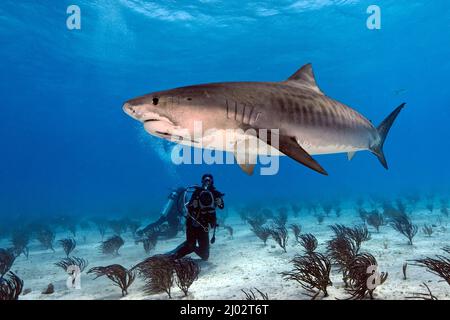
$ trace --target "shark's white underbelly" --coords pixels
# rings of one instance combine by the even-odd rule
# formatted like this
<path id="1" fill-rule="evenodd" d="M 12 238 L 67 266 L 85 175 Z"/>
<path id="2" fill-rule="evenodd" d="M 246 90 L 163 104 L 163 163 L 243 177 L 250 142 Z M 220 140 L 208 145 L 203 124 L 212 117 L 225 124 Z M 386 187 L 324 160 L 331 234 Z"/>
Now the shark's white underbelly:
<path id="1" fill-rule="evenodd" d="M 185 145 L 199 148 L 230 152 L 247 153 L 253 155 L 261 155 L 284 156 L 284 154 L 280 153 L 277 149 L 267 144 L 254 136 L 245 135 L 235 131 L 223 130 L 215 130 L 215 131 L 203 136 L 202 138 L 191 139 L 177 140 L 172 139 L 171 141 Z M 352 146 L 340 145 L 315 145 L 303 139 L 298 139 L 298 142 L 306 152 L 312 155 L 343 153 L 365 150 L 365 149 Z"/>

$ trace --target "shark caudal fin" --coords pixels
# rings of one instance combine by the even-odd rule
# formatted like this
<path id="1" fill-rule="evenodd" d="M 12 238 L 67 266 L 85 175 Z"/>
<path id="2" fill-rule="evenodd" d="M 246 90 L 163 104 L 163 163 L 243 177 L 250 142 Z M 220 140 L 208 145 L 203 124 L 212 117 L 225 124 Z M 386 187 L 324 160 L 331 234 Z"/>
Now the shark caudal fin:
<path id="1" fill-rule="evenodd" d="M 405 105 L 405 103 L 403 103 L 392 112 L 377 128 L 380 137 L 380 141 L 377 145 L 373 146 L 370 150 L 373 154 L 375 154 L 383 166 L 384 168 L 388 169 L 387 162 L 384 155 L 383 148 L 385 141 L 391 127 L 398 115 Z"/>

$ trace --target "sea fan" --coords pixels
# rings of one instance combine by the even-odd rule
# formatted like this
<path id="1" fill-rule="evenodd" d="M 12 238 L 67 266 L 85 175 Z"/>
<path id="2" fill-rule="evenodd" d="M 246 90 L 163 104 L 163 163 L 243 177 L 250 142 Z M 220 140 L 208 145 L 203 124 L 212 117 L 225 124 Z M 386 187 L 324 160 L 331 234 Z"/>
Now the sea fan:
<path id="1" fill-rule="evenodd" d="M 70 266 L 71 267 L 78 267 L 81 273 L 82 272 L 83 272 L 88 265 L 88 260 L 76 257 L 68 257 L 63 259 L 59 262 L 54 264 L 57 266 L 61 267 L 64 271 L 68 272 Z"/>
<path id="2" fill-rule="evenodd" d="M 342 234 L 340 234 L 327 242 L 327 253 L 333 263 L 337 264 L 340 272 L 343 272 L 343 280 L 346 286 L 348 285 L 348 272 L 351 263 L 358 253 L 358 248 L 354 241 L 348 237 Z"/>
<path id="3" fill-rule="evenodd" d="M 91 221 L 96 225 L 99 232 L 101 236 L 102 242 L 103 240 L 105 235 L 108 228 L 108 223 L 105 219 L 99 218 L 95 218 Z"/>
<path id="4" fill-rule="evenodd" d="M 367 224 L 375 228 L 378 234 L 379 231 L 380 225 L 381 227 L 384 223 L 384 218 L 382 214 L 377 210 L 373 210 L 373 211 L 367 214 L 366 219 Z"/>
<path id="5" fill-rule="evenodd" d="M 134 282 L 136 273 L 133 269 L 129 270 L 118 264 L 113 264 L 115 265 L 111 265 L 104 267 L 96 267 L 91 269 L 87 272 L 88 274 L 92 273 L 96 275 L 95 279 L 96 279 L 102 276 L 107 276 L 115 285 L 120 287 L 122 291 L 122 296 L 126 296 L 128 293 L 128 289 L 130 285 Z"/>
<path id="6" fill-rule="evenodd" d="M 0 248 L 0 281 L 4 276 L 11 268 L 16 258 L 16 257 L 12 249 L 6 249 Z"/>
<path id="7" fill-rule="evenodd" d="M 418 227 L 412 223 L 409 217 L 405 214 L 400 214 L 393 217 L 392 218 L 391 226 L 400 233 L 407 237 L 409 241 L 409 245 L 412 245 L 414 236 L 416 235 L 418 231 Z"/>
<path id="8" fill-rule="evenodd" d="M 274 227 L 270 229 L 269 229 L 272 239 L 276 241 L 281 248 L 286 252 L 286 247 L 287 243 L 288 235 L 287 229 L 283 226 L 278 226 L 278 225 Z"/>
<path id="9" fill-rule="evenodd" d="M 11 239 L 11 243 L 14 247 L 14 251 L 18 254 L 23 253 L 26 258 L 28 259 L 29 253 L 28 244 L 29 246 L 30 238 L 30 234 L 28 230 L 22 229 L 17 229 L 12 232 Z"/>
<path id="10" fill-rule="evenodd" d="M 158 239 L 158 237 L 159 233 L 155 231 L 151 232 L 146 233 L 146 237 L 142 240 L 143 244 L 144 250 L 147 254 L 156 246 Z"/>
<path id="11" fill-rule="evenodd" d="M 278 215 L 273 219 L 276 226 L 281 227 L 285 227 L 286 224 L 288 219 L 288 209 L 285 207 L 281 207 L 279 208 L 278 209 Z"/>
<path id="12" fill-rule="evenodd" d="M 189 258 L 183 258 L 174 260 L 173 265 L 176 275 L 175 281 L 177 285 L 183 292 L 187 296 L 189 288 L 193 283 L 197 279 L 201 269 L 197 263 L 193 259 Z"/>
<path id="13" fill-rule="evenodd" d="M 367 241 L 371 239 L 370 233 L 365 225 L 350 227 L 340 224 L 336 224 L 329 227 L 335 232 L 337 238 L 341 237 L 345 237 L 349 238 L 354 241 L 357 251 L 359 251 L 361 244 L 363 241 Z"/>
<path id="14" fill-rule="evenodd" d="M 259 299 L 255 293 L 250 289 L 248 292 L 242 289 L 241 291 L 244 293 L 246 300 L 250 301 L 253 300 L 269 300 L 268 294 L 263 292 L 256 288 L 254 288 L 258 294 L 261 299 Z"/>
<path id="15" fill-rule="evenodd" d="M 315 216 L 319 225 L 321 225 L 324 221 L 325 219 L 325 215 L 321 213 L 317 214 L 315 214 Z"/>
<path id="16" fill-rule="evenodd" d="M 260 214 L 258 214 L 251 217 L 248 217 L 246 221 L 251 227 L 263 226 L 266 223 L 267 219 L 264 215 Z"/>
<path id="17" fill-rule="evenodd" d="M 347 277 L 349 285 L 346 289 L 347 292 L 351 294 L 350 299 L 364 299 L 368 295 L 373 300 L 373 293 L 375 289 L 386 281 L 388 274 L 383 272 L 378 275 L 377 268 L 377 261 L 372 255 L 365 253 L 356 256 L 349 265 L 347 271 Z"/>
<path id="18" fill-rule="evenodd" d="M 118 256 L 119 254 L 118 252 L 120 248 L 124 243 L 124 241 L 120 236 L 116 235 L 115 235 L 106 240 L 101 243 L 100 247 L 101 253 L 109 255 Z"/>
<path id="19" fill-rule="evenodd" d="M 43 228 L 43 229 L 38 230 L 36 237 L 45 249 L 49 249 L 53 251 L 54 253 L 53 243 L 55 239 L 55 235 L 53 231 L 47 228 Z"/>
<path id="20" fill-rule="evenodd" d="M 298 242 L 305 250 L 307 254 L 309 254 L 313 253 L 316 249 L 318 245 L 318 242 L 316 237 L 312 234 L 309 233 L 307 234 L 300 235 Z"/>
<path id="21" fill-rule="evenodd" d="M 422 231 L 426 236 L 431 237 L 433 233 L 433 229 L 432 226 L 425 224 L 424 225 L 422 228 Z"/>
<path id="22" fill-rule="evenodd" d="M 415 292 L 411 294 L 414 296 L 409 296 L 405 298 L 407 299 L 413 299 L 428 300 L 435 301 L 439 299 L 435 296 L 433 294 L 431 290 L 425 282 L 424 283 L 423 281 L 422 286 L 426 288 L 427 292 L 428 293 L 423 293 Z"/>
<path id="23" fill-rule="evenodd" d="M 435 258 L 428 257 L 421 259 L 414 260 L 416 266 L 425 267 L 429 272 L 434 274 L 440 277 L 444 280 L 450 285 L 450 258 L 438 254 Z M 449 254 L 450 252 L 448 246 L 442 249 Z"/>
<path id="24" fill-rule="evenodd" d="M 361 247 L 362 242 L 367 241 L 371 239 L 371 236 L 366 226 L 364 225 L 359 225 L 349 229 L 349 237 L 353 240 L 354 240 L 356 245 L 358 249 Z"/>
<path id="25" fill-rule="evenodd" d="M 253 233 L 266 244 L 268 237 L 269 239 L 270 234 L 270 230 L 262 225 L 265 222 L 251 219 L 249 219 L 246 221 L 250 224 L 251 228 L 250 228 Z"/>
<path id="26" fill-rule="evenodd" d="M 301 225 L 297 224 L 292 224 L 291 223 L 290 228 L 294 234 L 294 239 L 295 237 L 296 242 L 299 242 L 299 238 L 301 231 Z"/>
<path id="27" fill-rule="evenodd" d="M 19 297 L 22 292 L 23 288 L 23 282 L 15 273 L 11 272 L 10 271 L 6 278 L 0 278 L 0 301 L 11 300 L 18 300 Z"/>
<path id="28" fill-rule="evenodd" d="M 67 230 L 71 233 L 73 237 L 76 237 L 77 229 L 77 224 L 75 220 L 72 216 L 64 215 L 59 215 L 54 218 L 53 221 L 55 225 Z"/>
<path id="29" fill-rule="evenodd" d="M 321 292 L 323 292 L 324 296 L 328 297 L 327 287 L 333 284 L 330 279 L 331 265 L 330 260 L 325 256 L 319 253 L 312 253 L 304 256 L 298 256 L 293 259 L 294 268 L 291 272 L 282 272 L 283 277 L 287 280 L 295 280 L 308 292 L 313 301 Z"/>
<path id="30" fill-rule="evenodd" d="M 70 253 L 74 250 L 76 246 L 76 241 L 73 239 L 69 238 L 67 239 L 62 239 L 58 241 L 63 248 L 64 251 L 66 255 L 66 257 L 69 257 Z"/>
<path id="31" fill-rule="evenodd" d="M 367 219 L 369 213 L 363 208 L 358 208 L 358 212 L 359 216 L 363 223 L 366 223 Z"/>
<path id="32" fill-rule="evenodd" d="M 158 293 L 162 292 L 166 292 L 169 298 L 171 298 L 171 289 L 173 285 L 174 281 L 174 259 L 169 256 L 165 255 L 157 255 L 150 257 L 140 263 L 132 268 L 138 270 L 140 275 L 142 276 L 146 283 L 145 287 L 145 291 L 150 294 Z"/>

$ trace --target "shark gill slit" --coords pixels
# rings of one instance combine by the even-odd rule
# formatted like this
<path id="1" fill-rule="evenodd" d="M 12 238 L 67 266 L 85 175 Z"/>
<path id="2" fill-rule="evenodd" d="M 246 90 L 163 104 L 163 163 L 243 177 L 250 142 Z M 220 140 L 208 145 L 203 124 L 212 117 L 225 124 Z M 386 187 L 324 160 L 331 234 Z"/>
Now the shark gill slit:
<path id="1" fill-rule="evenodd" d="M 256 123 L 258 121 L 261 114 L 261 112 L 257 112 L 254 122 L 252 124 Z"/>
<path id="2" fill-rule="evenodd" d="M 254 107 L 252 106 L 250 106 L 250 112 L 248 118 L 248 124 L 250 124 L 251 126 L 252 122 L 252 117 L 254 109 Z"/>

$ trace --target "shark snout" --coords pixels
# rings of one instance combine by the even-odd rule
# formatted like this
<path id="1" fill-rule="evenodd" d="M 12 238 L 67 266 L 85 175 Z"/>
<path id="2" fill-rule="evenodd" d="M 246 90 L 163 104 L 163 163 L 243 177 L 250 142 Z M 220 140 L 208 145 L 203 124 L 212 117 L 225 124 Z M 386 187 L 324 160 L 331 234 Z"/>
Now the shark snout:
<path id="1" fill-rule="evenodd" d="M 138 105 L 134 105 L 126 101 L 122 107 L 124 112 L 131 117 L 136 120 L 143 123 L 152 122 L 164 122 L 168 124 L 173 125 L 173 123 L 166 117 L 160 114 L 154 110 L 148 110 L 148 107 Z"/>
<path id="2" fill-rule="evenodd" d="M 126 102 L 127 103 L 124 103 L 122 108 L 125 113 L 133 117 L 134 113 L 135 113 L 134 109 L 131 104 L 130 104 Z"/>
<path id="3" fill-rule="evenodd" d="M 143 110 L 137 106 L 135 106 L 128 102 L 125 102 L 122 108 L 125 113 L 134 119 L 140 121 L 142 121 L 143 115 Z"/>

